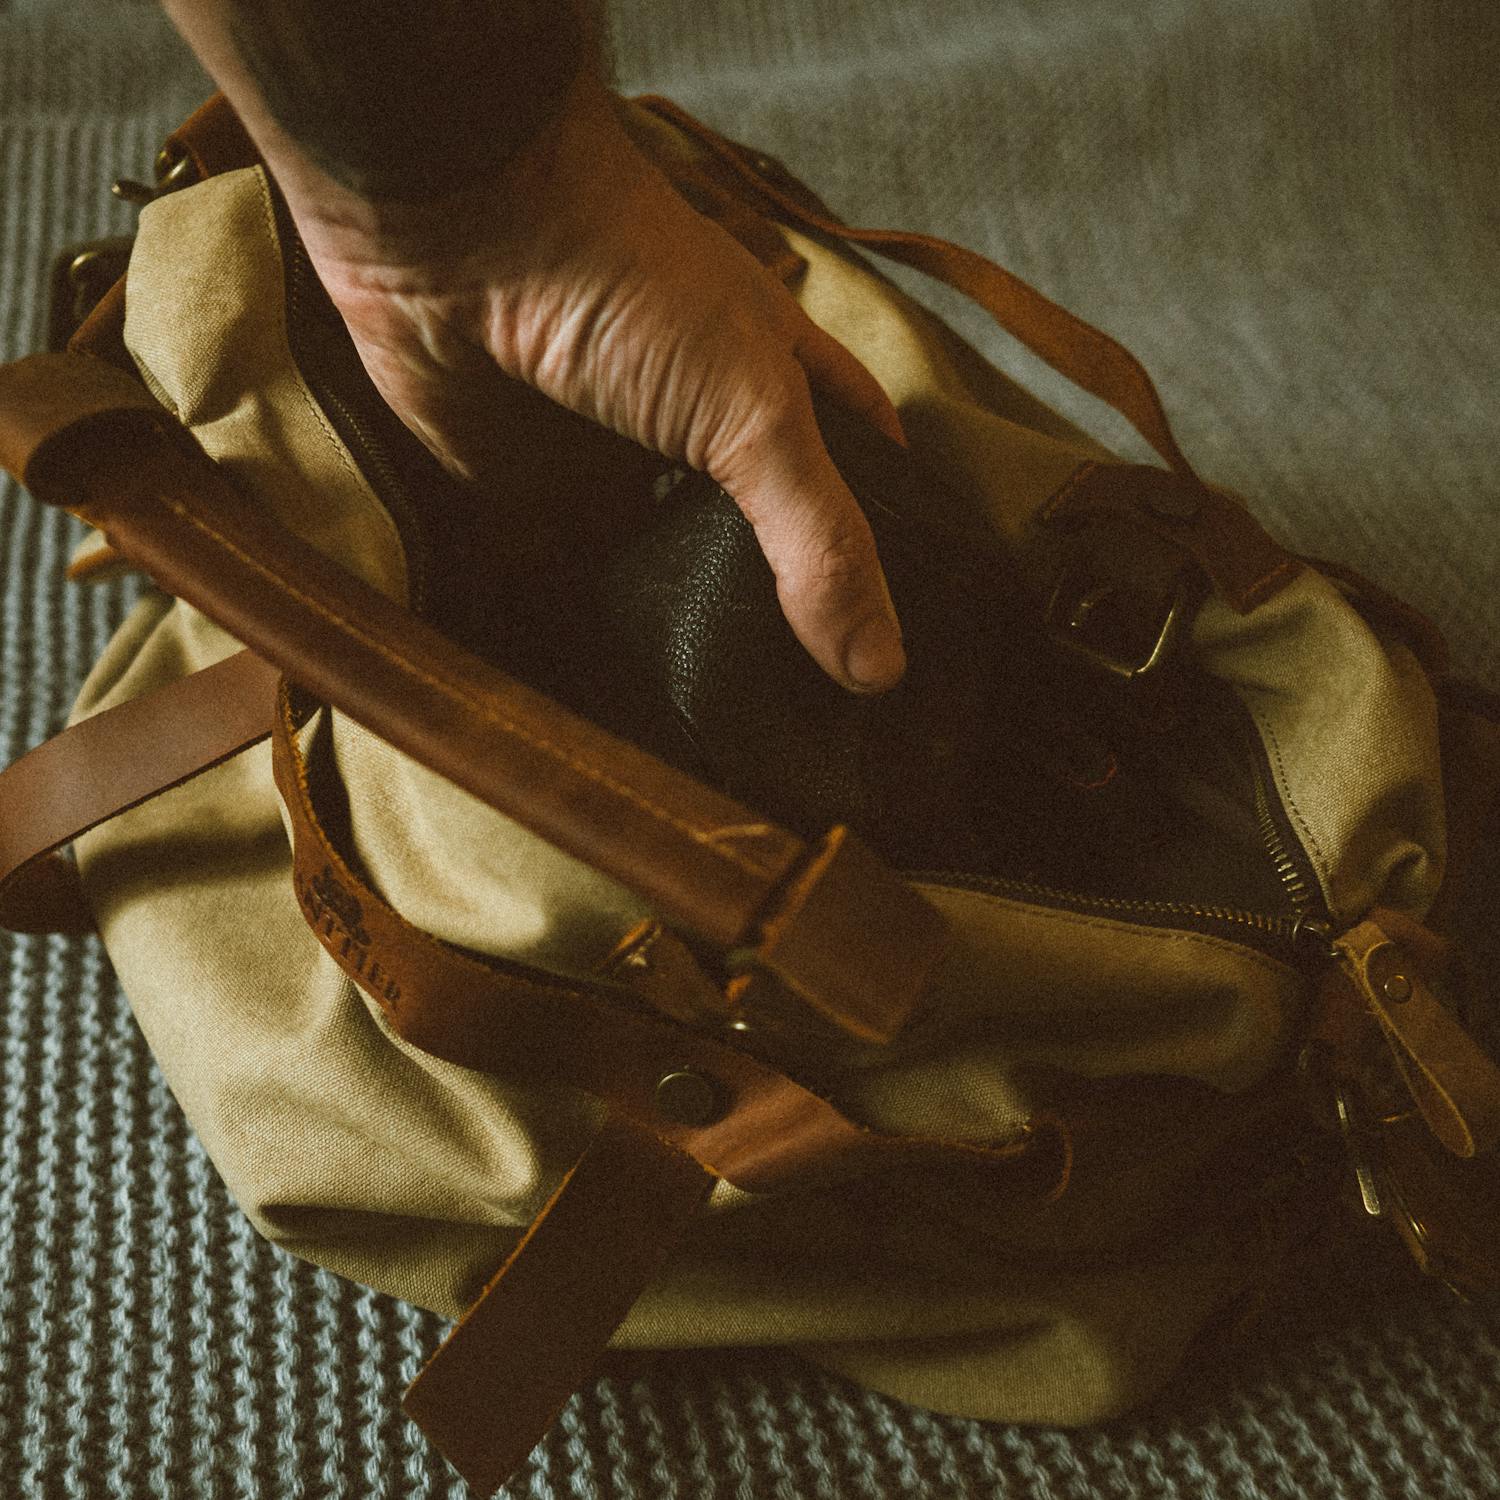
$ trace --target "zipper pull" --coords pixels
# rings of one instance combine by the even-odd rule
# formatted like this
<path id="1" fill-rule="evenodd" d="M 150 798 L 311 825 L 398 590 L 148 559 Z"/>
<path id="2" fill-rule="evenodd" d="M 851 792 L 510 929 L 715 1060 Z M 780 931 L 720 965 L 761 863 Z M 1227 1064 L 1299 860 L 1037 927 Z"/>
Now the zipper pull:
<path id="1" fill-rule="evenodd" d="M 1335 940 L 1343 972 L 1381 1029 L 1405 1086 L 1432 1133 L 1451 1154 L 1465 1160 L 1490 1151 L 1500 1140 L 1500 1067 L 1482 1050 L 1424 980 L 1421 970 L 1441 962 L 1442 942 L 1417 923 L 1399 913 L 1377 907 L 1367 919 Z"/>

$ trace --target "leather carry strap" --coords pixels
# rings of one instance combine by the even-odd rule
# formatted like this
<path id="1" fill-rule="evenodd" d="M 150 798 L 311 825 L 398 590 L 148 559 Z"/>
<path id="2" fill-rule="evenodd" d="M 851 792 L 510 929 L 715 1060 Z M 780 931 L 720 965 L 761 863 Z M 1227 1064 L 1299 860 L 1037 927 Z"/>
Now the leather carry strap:
<path id="1" fill-rule="evenodd" d="M 67 507 L 102 531 L 123 555 L 323 699 L 473 795 L 639 893 L 670 921 L 725 949 L 739 950 L 824 1015 L 862 1040 L 885 1041 L 900 1031 L 943 944 L 937 913 L 843 829 L 813 846 L 490 667 L 245 504 L 188 435 L 136 381 L 100 361 L 73 355 L 37 355 L 0 368 L 0 460 L 39 500 Z"/>
<path id="2" fill-rule="evenodd" d="M 568 1397 L 587 1379 L 609 1339 L 673 1250 L 713 1186 L 713 1180 L 696 1161 L 629 1123 L 609 1118 L 485 1290 L 408 1388 L 401 1407 L 478 1494 L 489 1495 L 521 1464 L 550 1426 Z"/>
<path id="3" fill-rule="evenodd" d="M 863 246 L 915 268 L 968 295 L 1006 331 L 1062 375 L 1121 413 L 1176 473 L 1197 477 L 1176 441 L 1155 386 L 1135 356 L 1113 338 L 1068 311 L 1013 274 L 977 253 L 935 237 L 911 232 L 857 228 L 843 223 L 818 197 L 772 157 L 727 139 L 661 96 L 638 96 L 634 102 L 688 133 L 773 206 L 778 216 L 796 226 Z"/>
<path id="4" fill-rule="evenodd" d="M 850 227 L 778 161 L 721 135 L 660 96 L 641 96 L 634 101 L 703 144 L 727 181 L 772 217 L 797 228 L 867 248 L 908 265 L 969 296 L 1007 332 L 1071 381 L 1120 412 L 1170 466 L 1172 474 L 1146 466 L 1085 462 L 1038 519 L 1070 524 L 1102 513 L 1122 512 L 1192 558 L 1232 607 L 1244 614 L 1272 596 L 1299 573 L 1302 564 L 1277 543 L 1235 498 L 1202 483 L 1177 444 L 1155 385 L 1139 361 L 1113 338 L 1069 312 L 999 265 L 958 245 L 924 234 Z M 732 221 L 724 226 L 746 243 Z"/>
<path id="5" fill-rule="evenodd" d="M 20 758 L 0 775 L 0 928 L 21 932 L 87 932 L 94 924 L 79 887 L 76 867 L 55 852 L 100 823 L 215 766 L 269 735 L 276 680 L 275 670 L 246 650 L 213 666 L 83 720 Z"/>

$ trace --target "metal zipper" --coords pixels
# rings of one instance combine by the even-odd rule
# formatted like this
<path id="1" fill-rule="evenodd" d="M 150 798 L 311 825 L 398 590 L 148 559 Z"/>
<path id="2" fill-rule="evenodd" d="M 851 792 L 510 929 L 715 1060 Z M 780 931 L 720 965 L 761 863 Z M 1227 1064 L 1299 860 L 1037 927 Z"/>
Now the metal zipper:
<path id="1" fill-rule="evenodd" d="M 1276 816 L 1279 811 L 1285 817 L 1278 798 L 1273 793 L 1258 734 L 1246 713 L 1246 724 L 1250 766 L 1254 782 L 1255 810 L 1258 829 L 1275 871 L 1293 909 L 1300 918 L 1327 916 L 1320 896 L 1314 894 L 1319 888 L 1315 874 L 1308 865 L 1299 841 L 1279 824 Z"/>
<path id="2" fill-rule="evenodd" d="M 1289 951 L 1302 952 L 1307 925 L 1298 915 L 1265 913 L 1189 902 L 1133 900 L 1128 898 L 1097 896 L 1016 879 L 949 871 L 905 872 L 905 879 L 977 891 L 1062 910 L 1231 937 L 1283 957 Z"/>
<path id="3" fill-rule="evenodd" d="M 1259 734 L 1240 700 L 1225 692 L 1226 706 L 1238 723 L 1253 782 L 1256 827 L 1272 869 L 1288 900 L 1285 912 L 1261 912 L 1211 904 L 1101 896 L 1023 880 L 950 871 L 906 872 L 907 879 L 978 891 L 1062 910 L 1222 936 L 1280 957 L 1303 961 L 1323 961 L 1333 957 L 1333 924 L 1310 863 L 1291 829 L 1282 825 L 1285 815 L 1272 786 Z"/>
<path id="4" fill-rule="evenodd" d="M 309 257 L 278 203 L 278 227 L 281 233 L 286 274 L 288 339 L 295 362 L 315 401 L 328 417 L 395 525 L 405 553 L 410 607 L 420 615 L 426 602 L 430 569 L 429 546 L 420 512 L 392 455 L 389 444 L 365 415 L 355 409 L 318 366 L 299 333 L 305 326 L 306 288 L 314 273 Z"/>

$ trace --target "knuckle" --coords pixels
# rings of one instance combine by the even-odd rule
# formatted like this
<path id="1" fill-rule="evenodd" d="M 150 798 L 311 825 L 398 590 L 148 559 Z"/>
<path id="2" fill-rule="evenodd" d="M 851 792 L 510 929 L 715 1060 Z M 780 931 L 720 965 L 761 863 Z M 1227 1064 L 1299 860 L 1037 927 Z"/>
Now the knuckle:
<path id="1" fill-rule="evenodd" d="M 831 591 L 843 599 L 863 592 L 873 579 L 878 565 L 874 543 L 866 525 L 844 524 L 822 530 L 809 539 L 803 576 L 807 584 L 822 591 Z"/>

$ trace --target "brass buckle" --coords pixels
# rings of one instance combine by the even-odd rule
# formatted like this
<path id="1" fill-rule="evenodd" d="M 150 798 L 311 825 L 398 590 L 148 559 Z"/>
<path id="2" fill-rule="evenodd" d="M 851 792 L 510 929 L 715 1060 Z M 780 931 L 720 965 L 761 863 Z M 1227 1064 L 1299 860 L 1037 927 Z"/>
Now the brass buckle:
<path id="1" fill-rule="evenodd" d="M 146 206 L 162 196 L 194 183 L 197 179 L 196 169 L 191 157 L 183 149 L 164 146 L 158 153 L 154 163 L 153 184 L 148 185 L 129 178 L 120 178 L 112 184 L 111 192 L 117 198 L 138 208 Z"/>
<path id="2" fill-rule="evenodd" d="M 1111 630 L 1110 613 L 1116 630 L 1126 612 L 1113 607 L 1139 597 L 1125 583 L 1095 578 L 1079 581 L 1076 574 L 1066 570 L 1055 587 L 1044 612 L 1045 623 L 1056 641 L 1117 681 L 1135 684 L 1158 675 L 1176 652 L 1199 599 L 1200 586 L 1193 569 L 1185 566 L 1177 573 L 1166 608 L 1132 644 L 1114 649 L 1089 637 L 1097 622 L 1104 622 L 1104 632 Z"/>
<path id="3" fill-rule="evenodd" d="M 54 258 L 49 277 L 49 294 L 47 348 L 60 353 L 94 307 L 124 271 L 128 262 L 132 240 L 127 236 L 115 236 L 68 247 Z"/>

